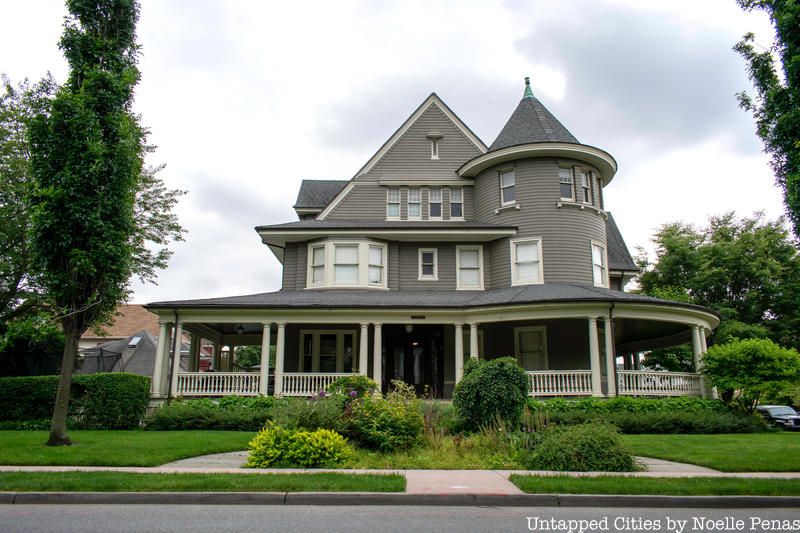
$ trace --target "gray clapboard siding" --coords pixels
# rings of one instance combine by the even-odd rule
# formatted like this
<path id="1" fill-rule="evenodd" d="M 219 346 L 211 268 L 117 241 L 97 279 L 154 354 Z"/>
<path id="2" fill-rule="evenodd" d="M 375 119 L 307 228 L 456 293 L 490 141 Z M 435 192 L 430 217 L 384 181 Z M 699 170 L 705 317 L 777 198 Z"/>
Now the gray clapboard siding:
<path id="1" fill-rule="evenodd" d="M 297 247 L 296 243 L 287 243 L 284 252 L 282 283 L 282 290 L 292 290 L 296 289 L 296 281 Z"/>
<path id="2" fill-rule="evenodd" d="M 295 290 L 300 290 L 306 288 L 307 276 L 308 250 L 308 244 L 304 242 L 297 244 L 296 280 Z"/>
<path id="3" fill-rule="evenodd" d="M 505 209 L 496 214 L 495 210 L 500 208 L 498 167 L 488 169 L 479 175 L 475 182 L 475 220 L 499 224 L 516 226 L 519 234 L 514 238 L 531 237 L 541 237 L 545 282 L 560 282 L 592 284 L 591 243 L 592 239 L 606 247 L 606 231 L 605 220 L 593 210 L 566 206 L 560 208 L 556 206 L 559 198 L 558 161 L 552 158 L 519 160 L 514 164 L 516 200 L 521 209 Z M 489 244 L 487 288 L 496 288 L 509 286 L 511 282 L 510 239 L 506 238 Z M 561 160 L 561 164 L 574 162 Z"/>
<path id="4" fill-rule="evenodd" d="M 456 289 L 455 245 L 439 243 L 404 243 L 399 244 L 399 279 L 398 288 L 401 290 Z M 438 270 L 438 281 L 427 280 L 423 281 L 418 280 L 419 266 L 419 248 L 437 248 Z"/>

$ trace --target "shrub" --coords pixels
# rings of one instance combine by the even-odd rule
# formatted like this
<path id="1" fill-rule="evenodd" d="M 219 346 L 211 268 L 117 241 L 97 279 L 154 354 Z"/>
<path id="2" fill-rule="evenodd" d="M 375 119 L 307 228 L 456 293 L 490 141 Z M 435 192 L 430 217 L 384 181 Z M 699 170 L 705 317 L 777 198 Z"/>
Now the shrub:
<path id="1" fill-rule="evenodd" d="M 528 380 L 525 373 L 513 357 L 505 357 L 486 361 L 471 362 L 462 379 L 456 387 L 453 396 L 453 404 L 459 416 L 464 421 L 465 426 L 474 430 L 496 423 L 499 419 L 512 426 L 517 424 L 520 420 L 528 392 Z"/>
<path id="2" fill-rule="evenodd" d="M 313 432 L 301 430 L 286 429 L 274 424 L 268 424 L 249 442 L 249 455 L 247 466 L 259 468 L 276 467 L 319 468 L 334 467 L 340 464 L 350 455 L 351 451 L 345 438 L 333 431 L 325 429 L 319 429 Z"/>
<path id="3" fill-rule="evenodd" d="M 543 432 L 540 442 L 528 453 L 522 455 L 521 460 L 526 468 L 538 470 L 572 471 L 593 471 L 624 472 L 637 470 L 635 459 L 629 450 L 623 445 L 618 431 L 613 425 L 595 423 L 570 426 L 551 426 Z"/>
<path id="4" fill-rule="evenodd" d="M 36 376 L 58 374 L 64 347 L 64 333 L 57 323 L 50 317 L 43 315 L 35 315 L 26 319 L 14 320 L 0 326 L 0 376 Z"/>
<path id="5" fill-rule="evenodd" d="M 407 449 L 418 443 L 424 424 L 420 401 L 414 398 L 410 399 L 405 391 L 388 393 L 386 399 L 378 397 L 367 396 L 352 403 L 346 417 L 347 427 L 347 433 L 356 443 L 365 448 L 376 449 L 384 452 Z"/>
<path id="6" fill-rule="evenodd" d="M 146 430 L 222 430 L 259 431 L 272 416 L 270 405 L 275 401 L 271 398 L 245 397 L 229 396 L 221 399 L 218 404 L 208 399 L 179 400 L 155 410 L 146 420 Z"/>
<path id="7" fill-rule="evenodd" d="M 103 374 L 80 375 L 74 376 L 70 395 L 69 426 L 76 428 L 111 429 L 124 429 L 137 427 L 144 416 L 149 400 L 150 379 L 144 376 L 124 373 L 101 373 Z M 0 420 L 11 421 L 36 421 L 50 418 L 53 410 L 59 376 L 36 376 L 34 377 L 22 377 L 0 378 Z"/>
<path id="8" fill-rule="evenodd" d="M 728 433 L 749 433 L 766 430 L 766 426 L 759 417 L 728 411 L 669 412 L 655 411 L 634 413 L 626 411 L 610 412 L 595 414 L 583 411 L 561 411 L 548 414 L 550 423 L 558 425 L 574 425 L 600 421 L 614 425 L 624 434 L 705 434 Z"/>
<path id="9" fill-rule="evenodd" d="M 545 401 L 530 399 L 529 406 L 535 410 L 544 410 L 550 413 L 563 412 L 582 412 L 592 414 L 627 412 L 632 413 L 661 412 L 673 412 L 678 411 L 686 413 L 707 412 L 728 412 L 728 408 L 721 401 L 692 397 L 640 398 L 618 396 L 612 399 L 588 398 L 577 400 L 566 400 L 562 398 L 556 398 Z"/>
<path id="10" fill-rule="evenodd" d="M 327 387 L 327 391 L 333 394 L 348 395 L 354 390 L 358 396 L 363 396 L 379 390 L 378 383 L 367 376 L 361 375 L 352 375 L 338 378 Z"/>
<path id="11" fill-rule="evenodd" d="M 326 395 L 324 396 L 317 396 L 310 399 L 302 398 L 288 398 L 276 403 L 272 411 L 274 420 L 277 425 L 290 429 L 304 429 L 308 430 L 325 429 L 342 432 L 343 428 L 342 416 L 347 399 L 341 395 Z"/>
<path id="12" fill-rule="evenodd" d="M 270 396 L 224 396 L 219 399 L 218 404 L 220 408 L 225 409 L 238 408 L 238 407 L 250 409 L 267 410 L 272 408 L 275 404 L 275 398 Z"/>

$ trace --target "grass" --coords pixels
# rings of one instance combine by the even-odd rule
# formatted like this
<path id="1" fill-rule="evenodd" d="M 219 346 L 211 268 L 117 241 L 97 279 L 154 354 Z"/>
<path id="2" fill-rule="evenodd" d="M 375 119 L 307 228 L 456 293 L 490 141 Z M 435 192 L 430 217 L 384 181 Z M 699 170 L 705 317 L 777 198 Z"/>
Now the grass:
<path id="1" fill-rule="evenodd" d="M 254 436 L 251 432 L 214 431 L 86 431 L 69 431 L 73 445 L 65 447 L 48 447 L 44 445 L 48 436 L 47 431 L 0 431 L 0 465 L 54 465 L 77 466 L 156 466 L 183 458 L 247 449 L 247 442 Z"/>
<path id="2" fill-rule="evenodd" d="M 589 477 L 512 475 L 510 480 L 526 493 L 583 494 L 669 495 L 749 495 L 772 496 L 793 496 L 800 495 L 800 479 L 712 478 L 708 477 L 698 478 L 656 478 L 613 476 Z"/>
<path id="3" fill-rule="evenodd" d="M 800 433 L 779 432 L 768 433 L 695 435 L 624 435 L 623 440 L 636 455 L 644 456 L 699 465 L 726 472 L 791 472 L 800 471 Z"/>
<path id="4" fill-rule="evenodd" d="M 406 483 L 405 477 L 398 475 L 321 473 L 297 474 L 146 474 L 116 472 L 0 472 L 0 491 L 75 492 L 290 492 L 404 492 Z"/>

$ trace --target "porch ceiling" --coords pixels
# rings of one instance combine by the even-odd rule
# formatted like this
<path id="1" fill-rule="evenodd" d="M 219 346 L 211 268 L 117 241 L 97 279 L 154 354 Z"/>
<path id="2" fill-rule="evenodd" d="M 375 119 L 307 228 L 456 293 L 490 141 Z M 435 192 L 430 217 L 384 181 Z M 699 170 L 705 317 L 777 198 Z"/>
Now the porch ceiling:
<path id="1" fill-rule="evenodd" d="M 663 348 L 691 341 L 691 333 L 687 325 L 678 323 L 643 319 L 619 318 L 614 321 L 614 335 L 617 348 L 622 351 L 628 350 L 635 351 Z"/>

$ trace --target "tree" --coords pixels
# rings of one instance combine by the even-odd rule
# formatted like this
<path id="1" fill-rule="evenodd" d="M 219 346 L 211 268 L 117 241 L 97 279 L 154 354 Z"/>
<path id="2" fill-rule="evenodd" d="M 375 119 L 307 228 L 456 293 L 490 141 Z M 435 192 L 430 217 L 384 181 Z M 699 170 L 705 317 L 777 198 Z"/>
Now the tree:
<path id="1" fill-rule="evenodd" d="M 57 374 L 64 349 L 64 335 L 60 328 L 46 315 L 35 315 L 22 319 L 18 319 L 2 325 L 5 329 L 0 340 L 0 376 L 29 376 Z"/>
<path id="2" fill-rule="evenodd" d="M 733 48 L 746 60 L 748 73 L 757 93 L 755 100 L 744 91 L 737 95 L 740 106 L 754 115 L 757 127 L 757 133 L 764 143 L 765 150 L 771 157 L 771 165 L 778 184 L 783 190 L 785 207 L 793 224 L 795 236 L 800 237 L 800 30 L 800 3 L 794 0 L 738 0 L 739 6 L 748 11 L 757 9 L 765 11 L 769 15 L 776 32 L 776 40 L 770 48 L 759 52 L 755 47 L 755 36 L 749 32 Z M 774 54 L 779 60 L 780 65 L 776 64 Z"/>
<path id="3" fill-rule="evenodd" d="M 241 346 L 236 348 L 235 355 L 235 362 L 242 367 L 247 368 L 253 367 L 260 364 L 261 354 L 261 347 L 257 346 Z"/>
<path id="4" fill-rule="evenodd" d="M 641 292 L 655 296 L 667 296 L 714 309 L 722 318 L 722 324 L 715 334 L 714 342 L 724 342 L 734 337 L 740 338 L 765 336 L 782 345 L 797 347 L 800 343 L 800 309 L 797 304 L 800 299 L 800 259 L 795 243 L 781 220 L 766 221 L 762 214 L 739 219 L 729 213 L 718 217 L 711 217 L 708 226 L 700 229 L 679 222 L 666 224 L 655 234 L 656 256 L 652 263 L 645 256 L 639 259 L 644 269 L 638 279 Z"/>
<path id="5" fill-rule="evenodd" d="M 31 161 L 35 185 L 31 245 L 32 259 L 48 297 L 57 310 L 66 338 L 48 445 L 71 445 L 66 432 L 66 421 L 72 374 L 76 358 L 79 338 L 90 325 L 111 314 L 128 293 L 128 281 L 133 273 L 135 223 L 134 206 L 145 153 L 144 132 L 131 110 L 134 88 L 140 77 L 136 64 L 138 53 L 135 30 L 139 12 L 136 0 L 67 0 L 68 14 L 60 46 L 70 66 L 68 82 L 58 90 L 47 113 L 35 117 L 30 126 Z"/>
<path id="6" fill-rule="evenodd" d="M 712 346 L 705 355 L 703 372 L 714 386 L 721 392 L 723 397 L 748 414 L 753 412 L 760 399 L 770 396 L 774 396 L 797 385 L 800 380 L 800 354 L 796 350 L 783 348 L 768 339 L 746 339 Z"/>

